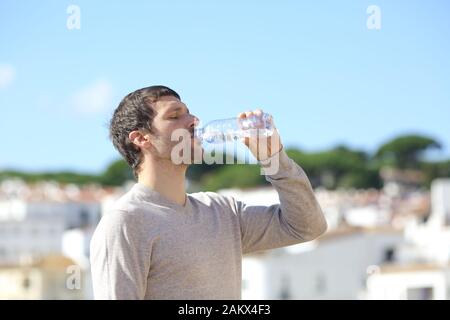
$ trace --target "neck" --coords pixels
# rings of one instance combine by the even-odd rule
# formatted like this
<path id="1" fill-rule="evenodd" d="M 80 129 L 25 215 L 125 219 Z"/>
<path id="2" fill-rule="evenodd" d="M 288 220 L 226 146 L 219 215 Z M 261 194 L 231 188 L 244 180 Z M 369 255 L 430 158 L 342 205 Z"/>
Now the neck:
<path id="1" fill-rule="evenodd" d="M 180 205 L 185 205 L 186 198 L 185 181 L 185 174 L 188 166 L 183 165 L 174 165 L 169 158 L 169 160 L 160 159 L 156 161 L 149 161 L 143 164 L 141 171 L 138 176 L 138 182 L 146 186 L 159 193 L 166 198 Z"/>

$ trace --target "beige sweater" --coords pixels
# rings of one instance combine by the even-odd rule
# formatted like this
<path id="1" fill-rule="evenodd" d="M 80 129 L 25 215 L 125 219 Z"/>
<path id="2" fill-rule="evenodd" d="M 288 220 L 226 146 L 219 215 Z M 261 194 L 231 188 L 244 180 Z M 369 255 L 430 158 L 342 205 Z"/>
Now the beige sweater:
<path id="1" fill-rule="evenodd" d="M 104 215 L 98 225 L 91 242 L 90 256 L 94 297 L 98 299 L 241 299 L 241 262 L 243 254 L 286 246 L 312 240 L 324 233 L 327 227 L 326 221 L 314 194 L 309 181 L 303 170 L 282 151 L 276 156 L 280 156 L 280 167 L 277 173 L 265 177 L 279 193 L 280 203 L 270 206 L 250 206 L 231 197 L 209 192 L 188 194 L 185 206 L 178 205 L 153 190 L 138 183 L 117 202 L 114 209 Z"/>

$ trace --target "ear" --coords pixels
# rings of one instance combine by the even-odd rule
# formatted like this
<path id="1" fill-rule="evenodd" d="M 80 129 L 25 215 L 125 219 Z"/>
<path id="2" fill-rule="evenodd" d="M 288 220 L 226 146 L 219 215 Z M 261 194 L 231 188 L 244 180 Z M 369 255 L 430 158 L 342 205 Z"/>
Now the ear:
<path id="1" fill-rule="evenodd" d="M 140 148 L 148 149 L 151 145 L 149 134 L 143 132 L 138 130 L 134 130 L 129 133 L 129 140 L 134 144 Z"/>

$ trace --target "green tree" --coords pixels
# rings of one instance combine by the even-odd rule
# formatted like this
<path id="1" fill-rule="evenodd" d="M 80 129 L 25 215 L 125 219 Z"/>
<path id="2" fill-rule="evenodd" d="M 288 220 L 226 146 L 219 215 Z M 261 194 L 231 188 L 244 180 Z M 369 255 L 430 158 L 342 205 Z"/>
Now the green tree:
<path id="1" fill-rule="evenodd" d="M 423 173 L 424 171 L 425 177 L 424 186 L 427 188 L 431 187 L 430 186 L 432 181 L 437 178 L 446 178 L 450 177 L 450 160 L 446 160 L 448 161 L 428 162 L 422 162 L 421 165 L 421 169 Z"/>
<path id="2" fill-rule="evenodd" d="M 73 183 L 74 184 L 81 185 L 93 183 L 99 183 L 99 179 L 97 175 L 82 174 L 68 171 L 58 172 L 29 173 L 17 171 L 10 170 L 1 172 L 0 173 L 0 181 L 6 179 L 17 178 L 22 180 L 28 183 L 34 183 L 42 181 L 54 181 L 63 184 Z"/>
<path id="3" fill-rule="evenodd" d="M 207 175 L 217 171 L 224 166 L 223 164 L 230 163 L 236 163 L 237 161 L 236 157 L 229 155 L 228 156 L 225 152 L 217 156 L 218 158 L 222 158 L 222 164 L 216 163 L 211 164 L 207 164 L 202 160 L 202 164 L 191 164 L 187 170 L 186 177 L 191 181 L 198 183 Z"/>
<path id="4" fill-rule="evenodd" d="M 110 164 L 107 168 L 101 175 L 99 179 L 103 185 L 114 186 L 118 186 L 123 185 L 126 181 L 130 180 L 134 180 L 134 176 L 132 171 L 128 164 L 123 160 L 117 160 Z"/>
<path id="5" fill-rule="evenodd" d="M 287 150 L 287 154 L 299 165 L 305 170 L 310 180 L 313 187 L 323 186 L 329 189 L 342 188 L 380 188 L 381 185 L 377 170 L 369 167 L 369 157 L 367 153 L 359 150 L 353 150 L 341 145 L 327 151 L 312 153 L 305 153 L 299 150 L 293 149 Z"/>
<path id="6" fill-rule="evenodd" d="M 219 169 L 206 175 L 202 181 L 202 183 L 204 190 L 212 191 L 216 191 L 220 189 L 231 188 L 239 188 L 243 189 L 263 185 L 267 183 L 264 176 L 260 174 L 260 169 L 259 165 L 237 164 L 232 164 L 228 165 L 224 165 Z"/>
<path id="7" fill-rule="evenodd" d="M 428 137 L 416 135 L 404 135 L 396 138 L 382 145 L 377 151 L 374 156 L 374 160 L 377 161 L 379 167 L 384 166 L 392 166 L 401 169 L 413 168 L 417 169 L 419 168 L 420 158 L 424 151 L 433 148 L 441 149 L 441 144 L 437 141 Z"/>

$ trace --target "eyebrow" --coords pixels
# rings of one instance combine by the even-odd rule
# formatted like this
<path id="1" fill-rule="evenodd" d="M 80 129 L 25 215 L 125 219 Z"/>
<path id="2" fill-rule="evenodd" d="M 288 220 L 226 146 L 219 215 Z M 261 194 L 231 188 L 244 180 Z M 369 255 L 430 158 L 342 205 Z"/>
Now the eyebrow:
<path id="1" fill-rule="evenodd" d="M 180 105 L 173 107 L 166 111 L 165 114 L 166 115 L 172 112 L 177 111 L 184 109 L 183 106 L 178 106 Z M 188 113 L 190 113 L 189 108 L 185 107 Z"/>

